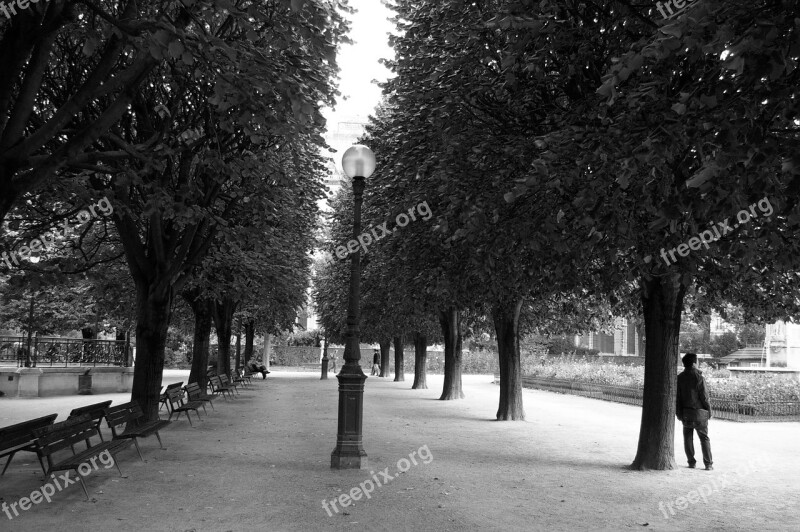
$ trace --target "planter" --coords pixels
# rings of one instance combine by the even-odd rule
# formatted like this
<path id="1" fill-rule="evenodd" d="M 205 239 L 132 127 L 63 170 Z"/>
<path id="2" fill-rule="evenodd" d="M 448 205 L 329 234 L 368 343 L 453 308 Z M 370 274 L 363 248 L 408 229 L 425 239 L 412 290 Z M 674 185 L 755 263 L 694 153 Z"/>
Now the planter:
<path id="1" fill-rule="evenodd" d="M 91 387 L 92 389 L 92 375 L 87 372 L 87 374 L 78 376 L 78 395 L 92 395 Z"/>

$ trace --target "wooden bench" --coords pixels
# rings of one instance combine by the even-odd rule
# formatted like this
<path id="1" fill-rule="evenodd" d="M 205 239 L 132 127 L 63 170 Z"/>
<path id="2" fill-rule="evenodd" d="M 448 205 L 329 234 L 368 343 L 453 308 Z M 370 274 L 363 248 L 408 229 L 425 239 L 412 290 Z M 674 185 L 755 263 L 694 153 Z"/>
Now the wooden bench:
<path id="1" fill-rule="evenodd" d="M 221 380 L 219 376 L 213 375 L 215 376 L 210 376 L 208 382 L 212 389 L 212 393 L 216 395 L 221 395 L 227 400 L 226 394 L 232 398 L 233 398 L 233 387 L 223 385 Z"/>
<path id="2" fill-rule="evenodd" d="M 235 382 L 232 383 L 228 378 L 227 375 L 223 374 L 218 377 L 220 381 L 221 384 L 226 387 L 231 388 L 237 393 L 235 394 L 240 394 L 240 393 Z"/>
<path id="3" fill-rule="evenodd" d="M 130 444 L 130 441 L 105 441 L 92 446 L 89 438 L 98 434 L 98 429 L 88 415 L 82 415 L 65 421 L 40 428 L 34 430 L 39 455 L 46 457 L 48 465 L 45 475 L 49 475 L 55 471 L 65 471 L 74 470 L 88 500 L 90 499 L 79 468 L 91 461 L 97 470 L 96 458 L 106 451 L 116 466 L 121 476 L 123 476 L 115 455 Z M 74 454 L 74 445 L 81 441 L 87 442 L 87 449 L 81 452 L 59 461 L 54 461 L 53 454 L 68 448 L 72 449 Z"/>
<path id="4" fill-rule="evenodd" d="M 15 454 L 20 451 L 23 451 L 36 453 L 43 471 L 46 472 L 42 457 L 37 451 L 36 440 L 33 431 L 53 424 L 58 414 L 51 414 L 46 416 L 1 428 L 0 429 L 0 458 L 8 455 L 8 459 L 0 475 L 4 474 Z"/>
<path id="5" fill-rule="evenodd" d="M 244 371 L 243 368 L 236 369 L 237 377 L 242 380 L 243 384 L 250 385 L 252 385 L 252 379 L 251 375 L 247 375 Z"/>
<path id="6" fill-rule="evenodd" d="M 167 392 L 168 396 L 168 404 L 170 412 L 169 419 L 170 421 L 172 415 L 177 412 L 178 414 L 176 421 L 177 421 L 182 413 L 185 413 L 190 422 L 190 426 L 193 426 L 189 412 L 194 411 L 200 420 L 198 408 L 201 407 L 205 408 L 203 401 L 184 401 L 184 390 L 180 389 L 172 389 Z"/>
<path id="7" fill-rule="evenodd" d="M 113 402 L 110 400 L 85 406 L 74 409 L 70 412 L 68 419 L 76 418 L 82 415 L 88 415 L 91 420 L 95 423 L 101 441 L 105 441 L 104 440 L 101 430 L 101 422 L 104 416 L 104 411 Z"/>
<path id="8" fill-rule="evenodd" d="M 246 380 L 248 384 L 252 384 L 253 373 L 245 366 L 241 368 L 240 369 L 240 374 L 242 378 Z"/>
<path id="9" fill-rule="evenodd" d="M 160 394 L 159 401 L 159 412 L 163 406 L 167 405 L 168 397 L 168 393 L 170 390 L 178 388 L 179 390 L 183 385 L 183 381 L 171 384 L 166 386 L 166 390 Z"/>
<path id="10" fill-rule="evenodd" d="M 159 431 L 171 423 L 169 420 L 163 420 L 145 421 L 143 413 L 136 400 L 116 406 L 105 409 L 105 418 L 108 425 L 112 432 L 113 440 L 128 439 L 132 439 L 135 445 L 141 460 L 144 461 L 138 442 L 139 437 L 143 438 L 155 435 L 159 442 L 161 449 L 164 449 L 159 433 Z M 122 432 L 117 432 L 117 428 L 124 423 L 125 427 Z"/>
<path id="11" fill-rule="evenodd" d="M 207 403 L 211 405 L 213 410 L 215 409 L 213 405 L 213 400 L 217 397 L 214 395 L 210 395 L 205 393 L 201 390 L 199 384 L 195 383 L 188 383 L 184 388 L 190 401 L 202 401 L 203 403 Z"/>

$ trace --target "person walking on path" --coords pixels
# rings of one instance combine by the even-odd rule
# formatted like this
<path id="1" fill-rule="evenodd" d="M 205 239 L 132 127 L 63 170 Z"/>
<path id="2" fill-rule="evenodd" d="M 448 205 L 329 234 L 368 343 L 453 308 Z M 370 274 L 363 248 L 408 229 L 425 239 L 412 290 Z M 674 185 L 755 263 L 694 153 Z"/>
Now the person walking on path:
<path id="1" fill-rule="evenodd" d="M 373 363 L 372 368 L 371 375 L 380 375 L 380 355 L 378 349 L 374 350 L 373 359 Z"/>
<path id="2" fill-rule="evenodd" d="M 676 415 L 683 425 L 684 447 L 688 462 L 689 468 L 694 468 L 696 464 L 693 437 L 696 429 L 701 444 L 703 459 L 706 470 L 713 470 L 713 463 L 708 432 L 708 421 L 711 417 L 711 410 L 709 396 L 702 373 L 697 368 L 697 355 L 693 353 L 687 353 L 682 359 L 685 369 L 677 378 Z"/>

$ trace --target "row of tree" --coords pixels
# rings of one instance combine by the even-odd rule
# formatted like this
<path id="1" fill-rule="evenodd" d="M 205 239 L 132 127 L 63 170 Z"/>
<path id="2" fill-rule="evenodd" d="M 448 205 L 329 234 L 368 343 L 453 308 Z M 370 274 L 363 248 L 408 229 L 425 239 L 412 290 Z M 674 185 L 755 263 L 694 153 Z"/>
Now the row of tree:
<path id="1" fill-rule="evenodd" d="M 391 39 L 397 58 L 387 63 L 396 75 L 384 85 L 385 101 L 362 140 L 376 152 L 378 169 L 367 185 L 364 226 L 379 225 L 424 200 L 435 215 L 430 222 L 414 222 L 371 247 L 364 266 L 363 327 L 365 337 L 388 345 L 388 338 L 430 336 L 438 321 L 447 352 L 443 400 L 462 397 L 459 362 L 463 317 L 496 329 L 501 377 L 498 419 L 522 419 L 519 336 L 526 327 L 549 333 L 590 329 L 616 315 L 642 320 L 645 339 L 645 388 L 638 448 L 633 469 L 674 469 L 674 415 L 679 333 L 683 311 L 702 316 L 731 304 L 744 308 L 747 321 L 785 319 L 798 314 L 797 281 L 800 173 L 798 5 L 785 1 L 709 1 L 695 3 L 675 18 L 664 22 L 654 6 L 619 0 L 478 0 L 391 0 L 398 31 Z M 319 265 L 317 304 L 327 330 L 343 331 L 347 283 L 346 266 L 332 259 Z M 344 193 L 335 209 L 329 252 L 350 239 L 349 198 Z M 676 249 L 675 260 L 661 258 Z"/>
<path id="2" fill-rule="evenodd" d="M 53 0 L 30 5 L 0 27 L 0 212 L 5 246 L 15 250 L 45 230 L 59 225 L 99 198 L 108 198 L 114 212 L 91 220 L 76 231 L 57 233 L 55 245 L 32 252 L 36 260 L 6 272 L 10 279 L 34 271 L 51 287 L 71 285 L 78 274 L 93 278 L 103 300 L 119 304 L 134 325 L 137 352 L 132 396 L 150 417 L 157 416 L 165 343 L 176 299 L 184 299 L 193 311 L 195 339 L 191 380 L 204 384 L 210 323 L 214 322 L 226 365 L 234 313 L 239 311 L 250 339 L 255 326 L 272 333 L 291 326 L 298 308 L 305 303 L 311 251 L 316 243 L 317 201 L 323 196 L 325 172 L 322 107 L 335 104 L 336 49 L 347 39 L 346 0 L 118 1 Z"/>

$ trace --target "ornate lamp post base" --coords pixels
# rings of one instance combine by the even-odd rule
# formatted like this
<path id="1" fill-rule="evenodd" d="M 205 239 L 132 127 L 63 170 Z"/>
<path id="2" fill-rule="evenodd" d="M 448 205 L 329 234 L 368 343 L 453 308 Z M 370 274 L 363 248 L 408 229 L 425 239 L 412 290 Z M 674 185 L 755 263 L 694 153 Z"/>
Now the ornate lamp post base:
<path id="1" fill-rule="evenodd" d="M 362 371 L 360 365 L 347 363 L 337 376 L 339 383 L 339 401 L 337 443 L 336 447 L 331 454 L 331 469 L 364 469 L 368 468 L 367 454 L 363 448 L 362 432 L 363 397 L 364 383 L 367 377 Z"/>

